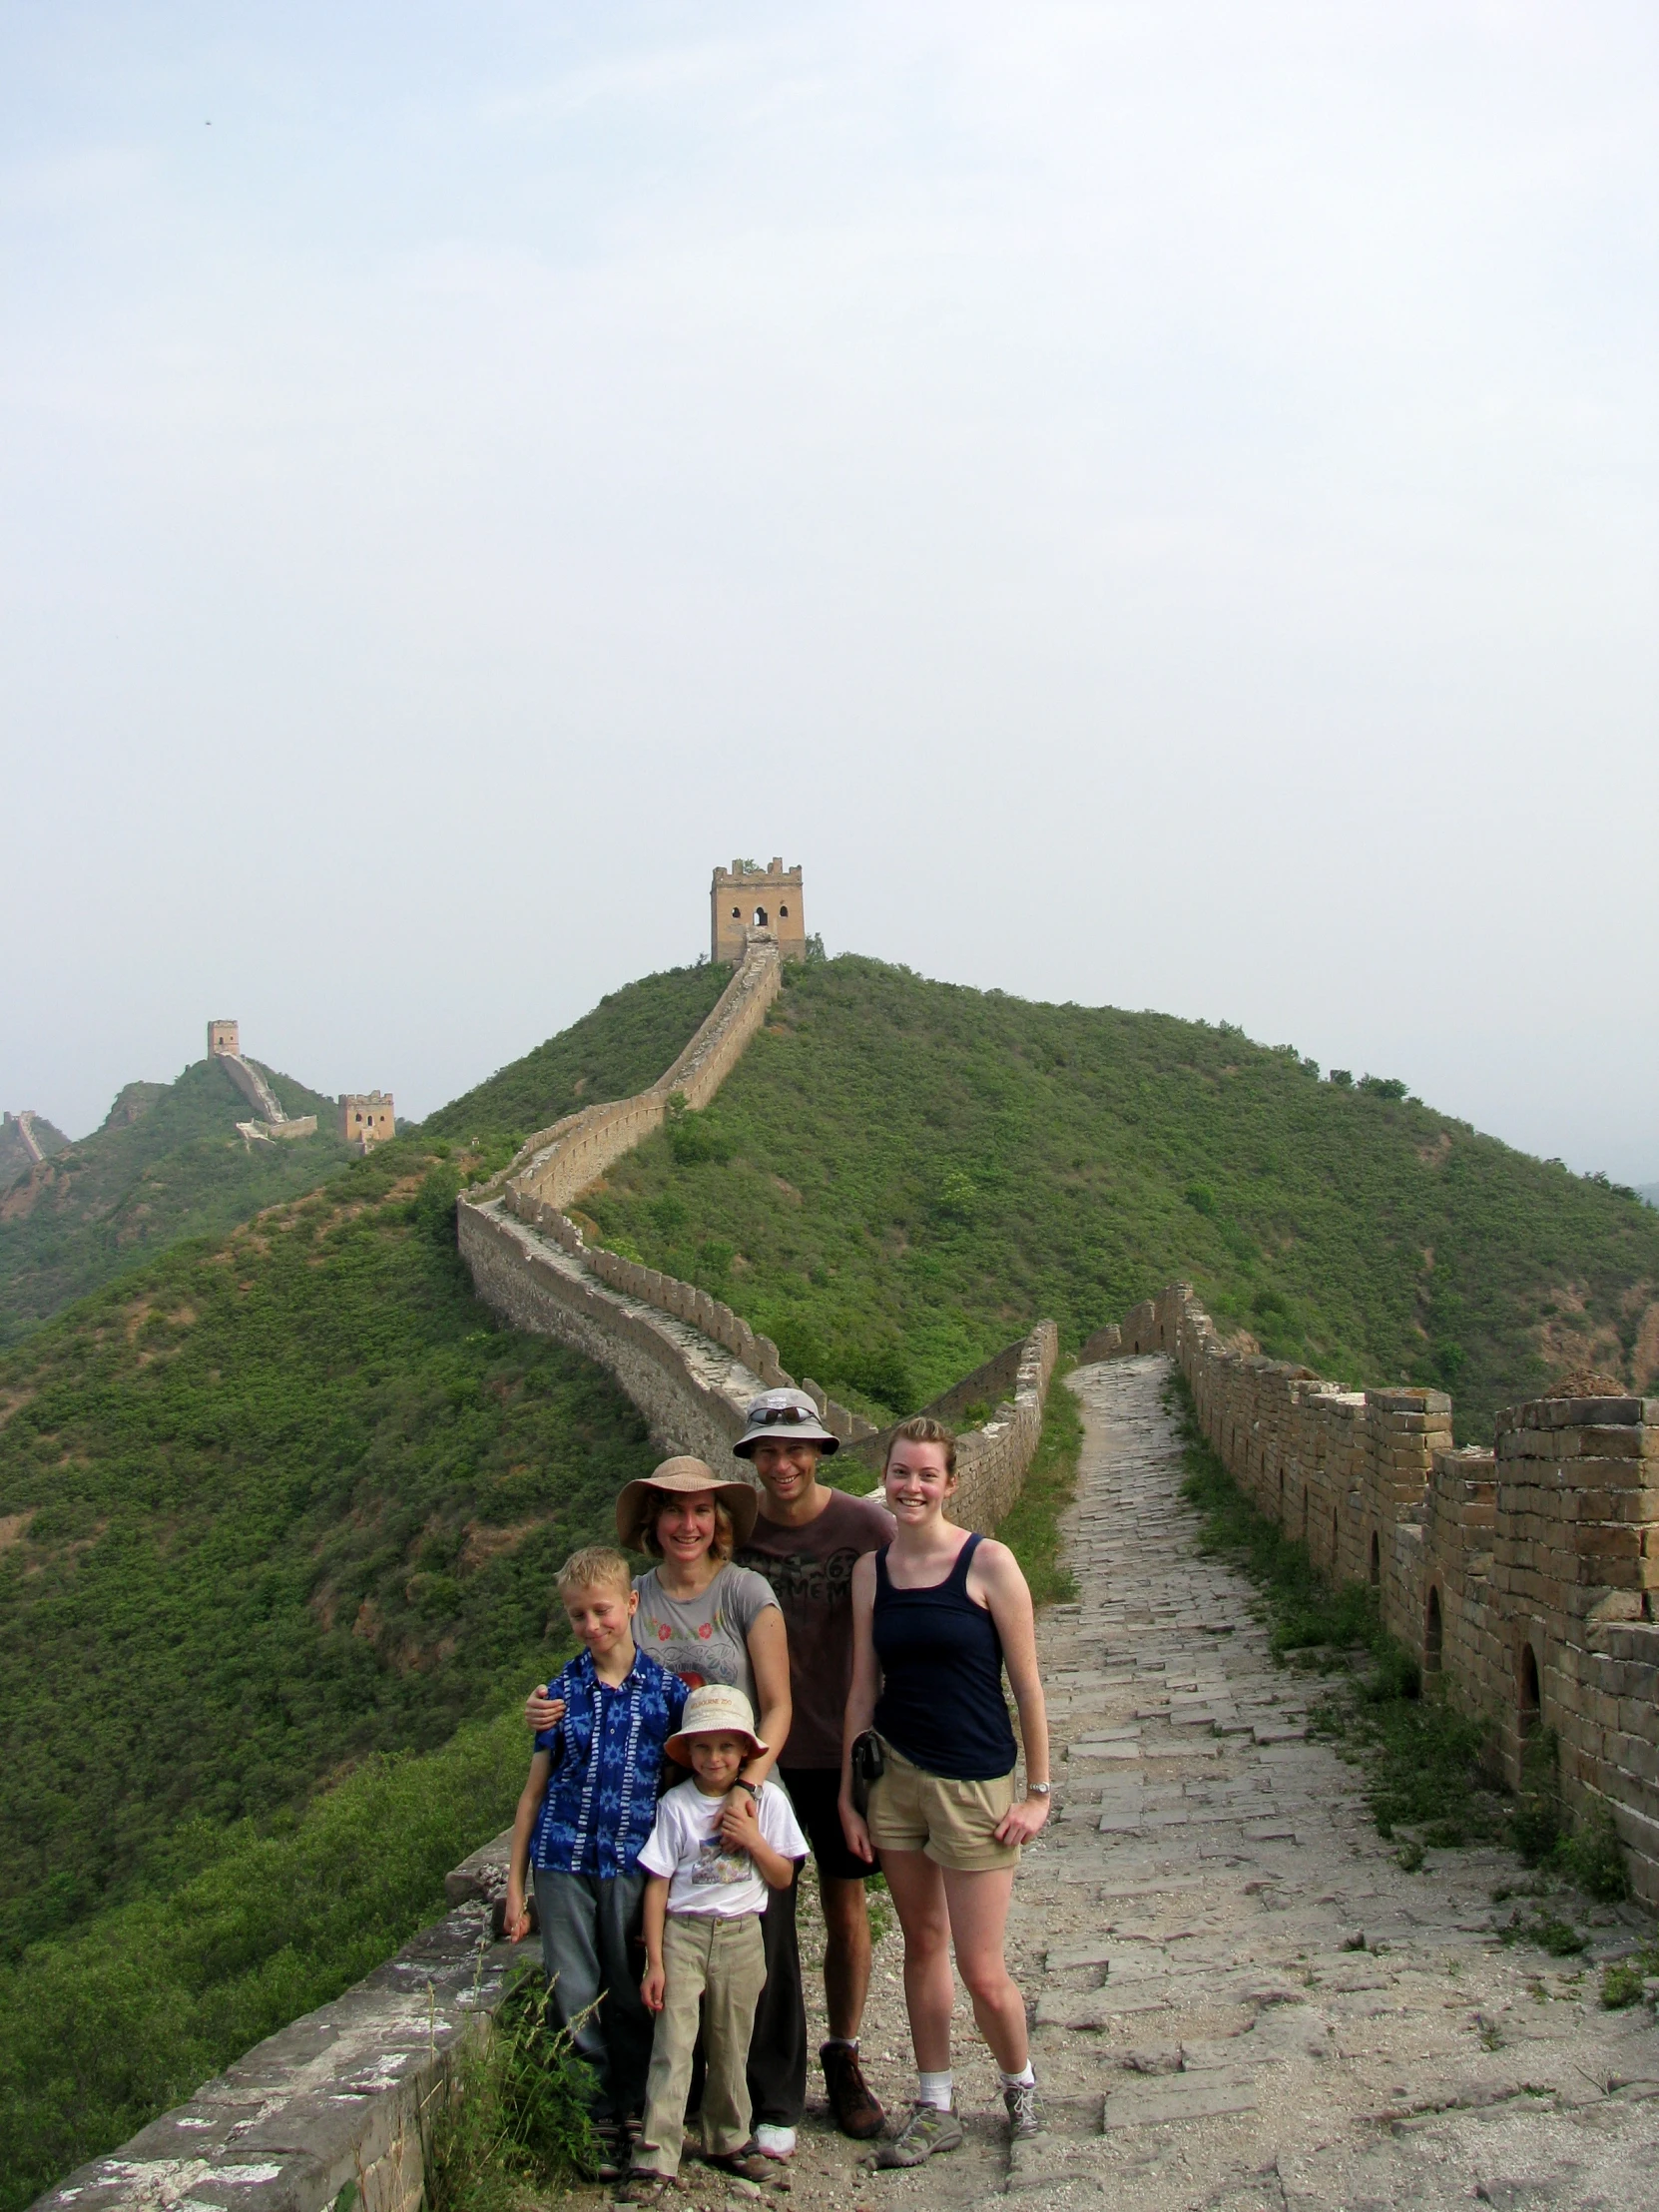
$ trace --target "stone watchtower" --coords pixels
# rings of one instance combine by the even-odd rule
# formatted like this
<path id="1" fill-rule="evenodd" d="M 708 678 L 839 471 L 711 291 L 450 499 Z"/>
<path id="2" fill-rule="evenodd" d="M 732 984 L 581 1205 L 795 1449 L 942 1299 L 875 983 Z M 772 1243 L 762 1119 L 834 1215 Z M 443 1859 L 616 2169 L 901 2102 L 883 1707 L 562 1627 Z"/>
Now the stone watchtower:
<path id="1" fill-rule="evenodd" d="M 750 927 L 771 929 L 784 957 L 806 958 L 801 865 L 786 870 L 782 859 L 775 856 L 764 870 L 737 858 L 730 869 L 716 868 L 713 875 L 711 957 L 715 962 L 738 963 L 743 959 Z"/>
<path id="2" fill-rule="evenodd" d="M 342 1140 L 366 1153 L 376 1145 L 387 1141 L 395 1135 L 395 1115 L 392 1095 L 377 1090 L 366 1094 L 342 1094 L 338 1100 L 339 1112 L 338 1133 Z"/>
<path id="3" fill-rule="evenodd" d="M 223 1056 L 240 1057 L 239 1022 L 233 1019 L 215 1019 L 208 1023 L 208 1047 L 210 1056 Z"/>

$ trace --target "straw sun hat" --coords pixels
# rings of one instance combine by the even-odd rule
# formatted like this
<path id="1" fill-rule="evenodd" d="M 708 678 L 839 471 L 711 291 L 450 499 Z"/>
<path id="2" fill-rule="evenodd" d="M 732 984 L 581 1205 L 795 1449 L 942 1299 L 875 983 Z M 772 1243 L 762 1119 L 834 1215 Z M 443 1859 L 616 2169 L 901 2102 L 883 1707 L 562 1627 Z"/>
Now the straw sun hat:
<path id="1" fill-rule="evenodd" d="M 760 1503 L 755 1487 L 743 1480 L 722 1480 L 706 1462 L 693 1456 L 674 1456 L 660 1463 L 649 1478 L 631 1480 L 617 1497 L 616 1522 L 618 1538 L 626 1548 L 641 1549 L 641 1536 L 667 1497 L 712 1492 L 732 1517 L 735 1547 L 742 1548 L 752 1532 Z"/>

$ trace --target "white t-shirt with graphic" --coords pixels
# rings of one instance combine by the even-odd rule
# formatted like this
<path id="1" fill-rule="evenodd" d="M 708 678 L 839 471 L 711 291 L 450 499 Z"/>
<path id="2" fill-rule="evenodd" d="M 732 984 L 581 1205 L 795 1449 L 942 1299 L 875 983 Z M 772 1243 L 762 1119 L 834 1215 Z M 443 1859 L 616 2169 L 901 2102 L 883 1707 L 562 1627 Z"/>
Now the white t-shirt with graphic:
<path id="1" fill-rule="evenodd" d="M 667 1910 L 671 1915 L 733 1917 L 764 1912 L 768 1890 L 748 1853 L 726 1846 L 717 1832 L 726 1799 L 705 1796 L 692 1779 L 671 1789 L 660 1802 L 654 1829 L 639 1858 L 638 1865 L 651 1875 L 670 1878 Z M 787 1859 L 804 1860 L 809 1848 L 786 1792 L 770 1781 L 760 1786 L 758 1816 L 762 1839 Z"/>

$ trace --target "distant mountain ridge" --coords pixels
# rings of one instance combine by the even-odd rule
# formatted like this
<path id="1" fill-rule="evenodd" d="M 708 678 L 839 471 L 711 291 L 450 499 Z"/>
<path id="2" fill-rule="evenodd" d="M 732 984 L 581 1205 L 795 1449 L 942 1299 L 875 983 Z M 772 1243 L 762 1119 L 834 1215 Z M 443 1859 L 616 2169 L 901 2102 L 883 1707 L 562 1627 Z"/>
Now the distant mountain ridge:
<path id="1" fill-rule="evenodd" d="M 0 1192 L 26 1177 L 39 1162 L 39 1156 L 49 1156 L 67 1146 L 71 1140 L 44 1117 L 26 1110 L 15 1115 L 7 1110 L 0 1119 Z"/>
<path id="2" fill-rule="evenodd" d="M 249 1107 L 222 1064 L 208 1058 L 188 1066 L 172 1084 L 132 1081 L 119 1092 L 101 1128 L 83 1140 L 59 1139 L 39 1164 L 25 1155 L 24 1171 L 8 1180 L 0 1166 L 0 1349 L 17 1344 L 58 1311 L 179 1238 L 222 1233 L 266 1206 L 315 1187 L 344 1165 L 348 1150 L 334 1133 L 335 1104 L 287 1076 L 264 1070 L 289 1116 L 318 1115 L 317 1133 L 290 1145 L 250 1145 L 236 1132 Z"/>

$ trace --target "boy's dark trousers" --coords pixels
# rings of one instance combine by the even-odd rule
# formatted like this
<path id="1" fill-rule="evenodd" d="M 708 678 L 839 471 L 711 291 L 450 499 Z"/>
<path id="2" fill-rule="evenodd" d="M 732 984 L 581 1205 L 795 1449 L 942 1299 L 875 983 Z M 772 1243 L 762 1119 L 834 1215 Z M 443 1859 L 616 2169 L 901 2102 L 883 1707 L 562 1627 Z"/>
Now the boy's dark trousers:
<path id="1" fill-rule="evenodd" d="M 545 1969 L 552 1988 L 552 2011 L 563 2025 L 585 2011 L 589 2014 L 573 2032 L 574 2047 L 595 2076 L 594 2118 L 599 2123 L 619 2122 L 643 2109 L 655 2025 L 639 1994 L 644 1961 L 640 1937 L 646 1875 L 640 1870 L 603 1879 L 538 1869 L 534 1880 Z"/>

